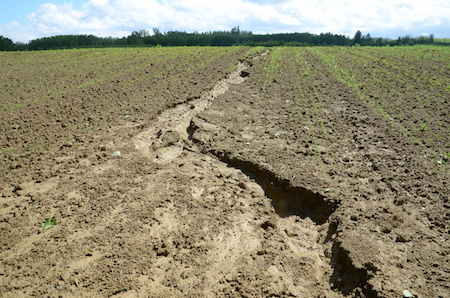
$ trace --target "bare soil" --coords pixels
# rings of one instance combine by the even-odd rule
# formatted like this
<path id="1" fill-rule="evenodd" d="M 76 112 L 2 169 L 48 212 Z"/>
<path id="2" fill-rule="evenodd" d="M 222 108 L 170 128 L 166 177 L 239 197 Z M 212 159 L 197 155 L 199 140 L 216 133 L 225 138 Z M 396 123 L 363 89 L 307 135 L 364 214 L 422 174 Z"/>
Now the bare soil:
<path id="1" fill-rule="evenodd" d="M 156 91 L 143 91 L 143 85 L 130 83 L 135 72 L 88 86 L 13 110 L 6 108 L 2 115 L 2 148 L 18 148 L 27 143 L 41 143 L 26 150 L 4 150 L 0 188 L 0 297 L 402 297 L 405 289 L 419 297 L 450 297 L 450 270 L 448 166 L 437 164 L 434 156 L 362 101 L 357 93 L 336 79 L 324 63 L 308 49 L 299 51 L 312 65 L 308 76 L 301 77 L 287 67 L 274 79 L 266 82 L 268 62 L 273 52 L 266 49 L 249 57 L 245 50 L 234 49 L 195 72 L 183 72 L 184 68 L 162 69 L 163 75 L 146 84 L 153 86 L 166 79 L 168 83 Z M 54 227 L 44 230 L 40 224 L 51 217 L 58 221 Z M 440 118 L 448 120 L 449 105 L 443 105 Z M 299 101 L 298 92 L 312 95 L 312 100 Z M 179 57 L 170 62 L 174 66 L 186 61 Z M 438 149 L 446 150 L 446 138 Z M 148 100 L 130 101 L 145 96 Z"/>

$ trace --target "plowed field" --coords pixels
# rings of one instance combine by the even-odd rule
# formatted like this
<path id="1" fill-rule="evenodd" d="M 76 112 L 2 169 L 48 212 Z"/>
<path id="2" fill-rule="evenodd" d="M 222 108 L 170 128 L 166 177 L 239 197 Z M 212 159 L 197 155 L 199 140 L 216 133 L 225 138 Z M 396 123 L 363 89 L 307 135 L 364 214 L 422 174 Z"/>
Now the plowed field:
<path id="1" fill-rule="evenodd" d="M 189 47 L 177 48 L 98 49 L 9 53 L 0 53 L 0 297 L 404 297 L 411 293 L 416 297 L 450 297 L 449 187 L 450 169 L 450 47 L 349 48 L 299 48 Z"/>

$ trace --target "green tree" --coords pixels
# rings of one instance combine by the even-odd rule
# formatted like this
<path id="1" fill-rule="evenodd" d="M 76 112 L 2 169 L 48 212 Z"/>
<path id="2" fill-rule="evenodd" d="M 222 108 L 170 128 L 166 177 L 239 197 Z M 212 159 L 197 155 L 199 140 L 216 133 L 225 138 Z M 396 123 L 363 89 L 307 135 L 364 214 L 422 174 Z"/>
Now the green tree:
<path id="1" fill-rule="evenodd" d="M 0 50 L 12 50 L 14 47 L 14 45 L 11 39 L 8 38 L 0 35 Z"/>
<path id="2" fill-rule="evenodd" d="M 373 40 L 370 34 L 368 33 L 367 35 L 363 36 L 362 35 L 361 42 L 362 44 L 360 45 L 373 45 Z"/>
<path id="3" fill-rule="evenodd" d="M 362 38 L 362 33 L 359 29 L 355 34 L 354 38 L 353 39 L 353 45 L 357 44 L 361 44 Z"/>
<path id="4" fill-rule="evenodd" d="M 155 27 L 155 28 L 152 29 L 154 33 L 154 36 L 159 36 L 163 35 L 160 30 L 160 29 Z"/>
<path id="5" fill-rule="evenodd" d="M 232 28 L 231 31 L 231 35 L 235 36 L 239 36 L 241 32 L 240 33 L 240 29 L 238 25 L 237 27 Z"/>
<path id="6" fill-rule="evenodd" d="M 127 37 L 128 43 L 130 45 L 140 45 L 144 44 L 145 30 L 141 30 L 139 31 L 133 31 L 130 36 Z"/>

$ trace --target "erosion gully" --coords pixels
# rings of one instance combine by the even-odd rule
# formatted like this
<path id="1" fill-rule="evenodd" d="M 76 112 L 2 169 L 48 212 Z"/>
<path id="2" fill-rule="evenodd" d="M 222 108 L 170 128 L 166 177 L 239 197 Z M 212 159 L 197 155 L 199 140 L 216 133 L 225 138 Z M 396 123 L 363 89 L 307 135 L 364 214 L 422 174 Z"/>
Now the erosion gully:
<path id="1" fill-rule="evenodd" d="M 297 247 L 300 238 L 309 242 L 309 254 L 315 259 L 316 265 L 314 274 L 319 282 L 322 293 L 328 297 L 340 297 L 359 292 L 363 297 L 379 297 L 367 282 L 369 277 L 365 270 L 354 267 L 349 257 L 348 252 L 344 250 L 336 236 L 337 223 L 329 219 L 338 206 L 338 203 L 328 201 L 322 196 L 301 187 L 294 186 L 287 180 L 279 178 L 276 174 L 255 163 L 235 157 L 231 153 L 207 148 L 201 141 L 195 138 L 195 131 L 199 129 L 193 119 L 209 108 L 215 99 L 228 91 L 231 85 L 244 83 L 249 74 L 246 70 L 253 64 L 248 61 L 241 61 L 237 66 L 236 71 L 217 83 L 212 90 L 194 99 L 176 106 L 160 114 L 153 124 L 137 135 L 133 141 L 137 151 L 154 162 L 162 165 L 171 163 L 182 155 L 200 154 L 214 158 L 216 163 L 221 163 L 246 175 L 253 185 L 246 185 L 250 188 L 260 188 L 266 199 L 270 201 L 279 219 L 277 227 L 281 227 L 292 217 L 296 217 L 296 226 L 302 235 L 285 233 L 286 240 L 293 251 L 298 250 L 299 255 L 306 253 Z M 275 226 L 270 222 L 266 222 L 261 225 L 264 230 Z M 268 52 L 252 59 L 261 59 Z M 264 269 L 265 270 L 273 264 L 269 263 Z"/>

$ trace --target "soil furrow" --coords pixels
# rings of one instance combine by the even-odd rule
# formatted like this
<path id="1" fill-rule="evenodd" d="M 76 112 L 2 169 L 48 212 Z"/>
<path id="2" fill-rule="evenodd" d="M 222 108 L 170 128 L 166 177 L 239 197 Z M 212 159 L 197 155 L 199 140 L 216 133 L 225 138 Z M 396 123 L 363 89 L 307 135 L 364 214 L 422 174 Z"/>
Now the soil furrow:
<path id="1" fill-rule="evenodd" d="M 308 278 L 315 281 L 314 289 L 306 287 L 307 291 L 314 292 L 318 290 L 323 295 L 329 295 L 340 296 L 331 290 L 333 275 L 342 274 L 335 289 L 348 291 L 349 286 L 346 280 L 356 278 L 336 271 L 342 269 L 346 271 L 351 268 L 351 264 L 332 264 L 343 258 L 341 253 L 339 258 L 331 257 L 339 247 L 328 242 L 331 238 L 328 220 L 339 204 L 335 201 L 328 201 L 322 196 L 304 188 L 294 187 L 289 180 L 279 178 L 273 173 L 252 162 L 233 158 L 228 154 L 205 149 L 195 135 L 198 128 L 194 119 L 207 109 L 214 99 L 226 92 L 231 84 L 243 84 L 249 73 L 245 70 L 251 65 L 242 62 L 237 65 L 237 70 L 227 78 L 221 81 L 209 92 L 198 98 L 170 109 L 161 114 L 149 128 L 137 135 L 134 139 L 134 146 L 142 155 L 156 163 L 163 165 L 166 172 L 172 163 L 178 164 L 183 159 L 183 166 L 202 155 L 206 158 L 209 154 L 214 156 L 219 160 L 210 162 L 218 169 L 224 168 L 231 169 L 240 176 L 247 176 L 246 182 L 239 182 L 238 186 L 243 189 L 258 189 L 264 191 L 261 195 L 265 201 L 270 201 L 274 211 L 277 215 L 275 219 L 262 221 L 258 226 L 264 231 L 276 230 L 277 235 L 287 247 L 287 251 L 280 256 L 274 255 L 273 260 L 264 267 L 263 271 L 269 270 L 276 260 L 289 258 L 294 262 L 306 259 L 305 274 Z M 266 251 L 258 251 L 256 255 L 265 255 Z M 251 254 L 251 250 L 245 250 L 241 253 Z M 214 125 L 209 125 L 209 130 L 214 131 Z M 196 284 L 188 289 L 188 293 L 195 288 Z M 219 176 L 226 177 L 226 171 Z M 307 263 L 314 264 L 308 269 Z M 330 249 L 329 258 L 325 255 Z M 360 282 L 353 286 L 362 286 Z M 359 270 L 352 268 L 355 273 Z M 245 220 L 245 215 L 240 220 Z M 299 289 L 293 291 L 299 293 Z M 202 124 L 208 126 L 207 122 Z M 198 189 L 201 195 L 202 190 Z"/>

